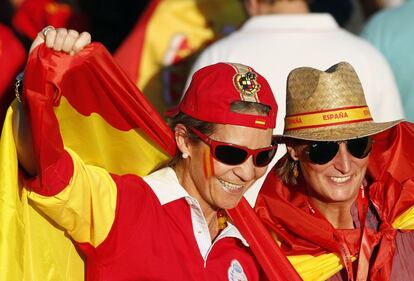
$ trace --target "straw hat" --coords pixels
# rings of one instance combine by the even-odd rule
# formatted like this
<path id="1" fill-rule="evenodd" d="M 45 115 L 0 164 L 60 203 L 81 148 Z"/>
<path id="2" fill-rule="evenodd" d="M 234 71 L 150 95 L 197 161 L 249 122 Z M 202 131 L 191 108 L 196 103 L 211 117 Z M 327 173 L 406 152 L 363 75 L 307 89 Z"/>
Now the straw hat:
<path id="1" fill-rule="evenodd" d="M 297 68 L 290 72 L 287 82 L 286 113 L 284 134 L 280 137 L 287 137 L 306 140 L 325 141 L 337 141 L 368 136 L 381 132 L 401 122 L 402 120 L 380 123 L 375 123 L 372 118 L 364 96 L 363 90 L 359 79 L 354 69 L 349 63 L 341 62 L 324 71 L 308 67 Z"/>

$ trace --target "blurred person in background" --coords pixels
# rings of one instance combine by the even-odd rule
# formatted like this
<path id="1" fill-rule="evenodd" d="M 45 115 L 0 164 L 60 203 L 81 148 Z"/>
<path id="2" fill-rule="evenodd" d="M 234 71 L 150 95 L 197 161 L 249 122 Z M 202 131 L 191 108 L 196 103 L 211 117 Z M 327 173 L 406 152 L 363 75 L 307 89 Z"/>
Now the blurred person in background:
<path id="1" fill-rule="evenodd" d="M 386 9 L 397 6 L 402 4 L 405 0 L 358 0 L 359 5 L 360 5 L 364 15 L 365 19 L 369 19 L 372 15 L 382 10 L 382 9 Z"/>
<path id="2" fill-rule="evenodd" d="M 367 23 L 362 31 L 361 36 L 371 42 L 385 57 L 388 61 L 394 73 L 401 97 L 403 106 L 407 120 L 413 122 L 414 120 L 414 81 L 413 77 L 414 69 L 414 58 L 413 54 L 414 38 L 414 0 L 407 0 L 405 3 L 397 7 L 383 10 L 374 15 Z"/>

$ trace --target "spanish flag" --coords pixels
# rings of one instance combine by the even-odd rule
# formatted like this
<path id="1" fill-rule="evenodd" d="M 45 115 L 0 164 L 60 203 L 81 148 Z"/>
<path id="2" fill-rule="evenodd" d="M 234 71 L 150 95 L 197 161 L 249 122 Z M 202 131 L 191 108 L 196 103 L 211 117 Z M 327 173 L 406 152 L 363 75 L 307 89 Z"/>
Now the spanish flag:
<path id="1" fill-rule="evenodd" d="M 31 53 L 25 73 L 24 87 L 26 91 L 34 91 L 43 90 L 54 97 L 54 114 L 57 118 L 64 145 L 76 152 L 88 163 L 102 167 L 112 173 L 121 174 L 131 173 L 145 175 L 161 163 L 168 160 L 175 152 L 176 148 L 172 132 L 155 110 L 129 79 L 125 75 L 102 45 L 94 43 L 75 56 L 54 52 L 42 45 Z M 17 104 L 15 103 L 8 111 L 1 135 L 0 146 L 0 280 L 61 281 L 78 281 L 84 279 L 84 263 L 76 248 L 64 232 L 52 224 L 42 213 L 35 210 L 28 199 L 28 191 L 19 187 L 18 175 L 19 171 L 12 129 L 12 114 Z M 48 145 L 48 138 L 53 136 L 45 135 L 41 137 L 42 145 Z"/>
<path id="2" fill-rule="evenodd" d="M 46 146 L 52 147 L 58 143 L 76 152 L 86 163 L 102 167 L 112 173 L 145 175 L 175 154 L 176 147 L 172 132 L 147 100 L 114 62 L 102 45 L 94 43 L 75 56 L 54 52 L 42 45 L 31 52 L 25 72 L 24 95 L 39 97 L 30 103 L 27 110 L 36 106 L 35 114 L 30 116 L 39 121 L 57 123 L 60 135 L 56 137 L 55 132 L 45 132 L 35 137 L 37 151 Z M 19 171 L 12 125 L 12 113 L 19 104 L 15 103 L 8 110 L 0 141 L 0 280 L 61 281 L 75 281 L 84 280 L 84 261 L 68 236 L 31 205 L 28 199 L 29 191 L 19 186 Z M 269 280 L 299 280 L 296 273 L 281 253 L 273 251 L 275 244 L 267 235 L 248 203 L 244 199 L 239 207 L 230 212 L 236 223 L 251 245 L 252 249 Z M 242 210 L 247 210 L 247 224 L 238 223 Z M 51 162 L 51 155 L 47 155 L 39 162 L 46 165 Z M 257 226 L 257 232 L 249 230 L 249 223 Z"/>
<path id="3" fill-rule="evenodd" d="M 190 69 L 195 57 L 205 46 L 237 29 L 245 19 L 245 14 L 242 7 L 241 1 L 237 0 L 153 0 L 147 8 L 128 37 L 115 53 L 115 58 L 128 75 L 149 99 L 159 112 L 163 112 L 169 107 L 175 105 L 180 100 Z"/>

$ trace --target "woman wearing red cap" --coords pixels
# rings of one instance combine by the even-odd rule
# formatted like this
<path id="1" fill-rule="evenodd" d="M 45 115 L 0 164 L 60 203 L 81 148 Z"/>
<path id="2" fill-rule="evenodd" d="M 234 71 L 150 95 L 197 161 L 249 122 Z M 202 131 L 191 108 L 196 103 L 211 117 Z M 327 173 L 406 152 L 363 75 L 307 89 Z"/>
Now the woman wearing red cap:
<path id="1" fill-rule="evenodd" d="M 227 219 L 224 210 L 236 207 L 243 195 L 258 178 L 264 175 L 267 166 L 275 154 L 276 147 L 271 143 L 277 108 L 271 89 L 265 79 L 249 67 L 237 64 L 218 63 L 204 68 L 195 73 L 190 86 L 178 108 L 168 112 L 178 152 L 168 165 L 144 177 L 129 174 L 125 175 L 111 174 L 101 168 L 86 164 L 74 151 L 64 147 L 53 110 L 53 96 L 26 91 L 21 97 L 26 108 L 33 132 L 32 137 L 21 123 L 16 130 L 21 132 L 16 135 L 20 165 L 34 178 L 26 180 L 32 202 L 58 225 L 66 230 L 86 257 L 86 280 L 259 280 L 261 273 L 256 260 L 239 230 Z M 90 34 L 49 28 L 37 36 L 32 48 L 43 42 L 54 50 L 75 54 L 90 42 Z M 38 101 L 42 102 L 42 109 L 32 106 Z M 26 142 L 30 136 L 34 140 Z"/>
<path id="2" fill-rule="evenodd" d="M 287 145 L 287 153 L 269 173 L 258 197 L 255 208 L 256 212 L 300 275 L 305 280 L 413 280 L 414 276 L 414 217 L 413 146 L 414 126 L 400 120 L 376 124 L 371 117 L 360 82 L 352 66 L 347 63 L 340 63 L 324 71 L 308 67 L 297 68 L 288 75 L 286 112 L 284 133 L 279 140 Z"/>

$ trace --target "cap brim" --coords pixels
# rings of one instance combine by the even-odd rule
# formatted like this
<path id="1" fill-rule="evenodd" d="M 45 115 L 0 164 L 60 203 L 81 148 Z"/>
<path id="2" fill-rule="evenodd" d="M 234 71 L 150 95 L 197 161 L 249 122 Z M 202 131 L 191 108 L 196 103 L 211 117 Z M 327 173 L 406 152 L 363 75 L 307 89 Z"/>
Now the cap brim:
<path id="1" fill-rule="evenodd" d="M 179 107 L 178 106 L 173 108 L 172 108 L 164 112 L 164 116 L 169 117 L 173 117 L 177 115 L 180 111 Z"/>

